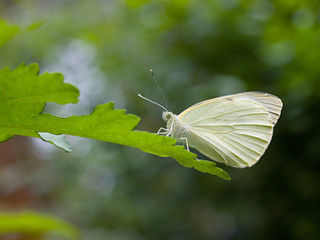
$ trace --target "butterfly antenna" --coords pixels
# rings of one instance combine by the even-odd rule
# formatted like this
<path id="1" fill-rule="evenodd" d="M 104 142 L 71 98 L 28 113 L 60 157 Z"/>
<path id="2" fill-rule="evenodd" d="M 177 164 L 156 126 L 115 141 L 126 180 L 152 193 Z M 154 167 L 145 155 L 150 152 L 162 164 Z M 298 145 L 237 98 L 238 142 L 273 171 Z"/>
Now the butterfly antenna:
<path id="1" fill-rule="evenodd" d="M 166 111 L 167 113 L 168 110 L 164 107 L 158 103 L 155 102 L 145 97 L 140 94 L 138 94 L 138 96 L 145 100 L 146 100 L 160 107 Z"/>
<path id="2" fill-rule="evenodd" d="M 163 99 L 165 103 L 166 108 L 168 108 L 168 105 L 165 97 L 160 87 L 159 86 L 158 82 L 154 74 L 152 69 L 150 69 L 150 72 L 155 83 Z"/>

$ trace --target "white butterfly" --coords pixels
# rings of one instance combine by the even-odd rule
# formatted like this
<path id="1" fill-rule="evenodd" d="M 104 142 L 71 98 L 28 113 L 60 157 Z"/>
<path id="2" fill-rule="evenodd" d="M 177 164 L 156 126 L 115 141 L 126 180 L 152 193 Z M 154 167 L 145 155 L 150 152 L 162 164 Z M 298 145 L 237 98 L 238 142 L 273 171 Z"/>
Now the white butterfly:
<path id="1" fill-rule="evenodd" d="M 166 129 L 162 129 L 166 135 L 174 138 L 179 142 L 185 142 L 189 151 L 189 146 L 196 149 L 200 152 L 213 160 L 226 164 L 226 165 L 239 168 L 250 167 L 256 163 L 264 153 L 268 146 L 271 140 L 273 132 L 273 128 L 279 117 L 283 105 L 281 100 L 277 97 L 270 94 L 259 92 L 247 92 L 220 97 L 204 101 L 196 104 L 190 107 L 178 115 L 172 113 L 165 110 L 162 115 L 163 119 L 167 124 Z"/>

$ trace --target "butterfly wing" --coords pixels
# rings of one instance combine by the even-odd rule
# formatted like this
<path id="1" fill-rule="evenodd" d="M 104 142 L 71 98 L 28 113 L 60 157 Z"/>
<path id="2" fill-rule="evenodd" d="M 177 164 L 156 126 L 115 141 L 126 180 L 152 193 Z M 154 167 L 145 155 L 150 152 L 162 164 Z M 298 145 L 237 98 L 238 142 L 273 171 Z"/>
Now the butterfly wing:
<path id="1" fill-rule="evenodd" d="M 264 105 L 255 99 L 263 99 L 252 93 L 247 94 L 243 93 L 213 99 L 202 102 L 195 105 L 182 112 L 178 117 L 181 124 L 188 128 L 188 142 L 189 146 L 195 148 L 203 154 L 216 161 L 221 162 L 227 165 L 240 168 L 252 166 L 258 161 L 265 151 L 271 141 L 274 123 L 278 119 L 273 116 Z"/>

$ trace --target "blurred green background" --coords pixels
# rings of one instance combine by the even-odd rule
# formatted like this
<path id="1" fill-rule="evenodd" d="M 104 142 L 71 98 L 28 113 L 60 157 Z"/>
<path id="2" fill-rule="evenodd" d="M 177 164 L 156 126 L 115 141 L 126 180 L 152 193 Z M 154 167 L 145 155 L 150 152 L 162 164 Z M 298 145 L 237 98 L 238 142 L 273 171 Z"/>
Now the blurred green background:
<path id="1" fill-rule="evenodd" d="M 91 113 L 95 105 L 114 101 L 116 108 L 122 108 L 143 118 L 136 129 L 155 132 L 162 126 L 161 109 L 137 97 L 138 92 L 164 105 L 160 94 L 148 70 L 152 68 L 169 103 L 169 109 L 177 114 L 193 104 L 209 98 L 245 91 L 261 91 L 274 94 L 283 100 L 284 107 L 270 146 L 258 164 L 248 169 L 235 169 L 221 165 L 232 177 L 232 181 L 225 181 L 213 176 L 182 167 L 172 159 L 153 156 L 136 149 L 88 139 L 70 137 L 73 147 L 73 153 L 66 153 L 47 144 L 30 138 L 16 137 L 5 143 L 0 144 L 0 211 L 33 210 L 52 214 L 66 220 L 81 229 L 84 239 L 96 240 L 109 239 L 121 240 L 160 239 L 215 239 L 219 240 L 256 239 L 320 239 L 320 156 L 319 152 L 320 138 L 320 60 L 320 2 L 316 0 L 215 0 L 211 1 L 189 0 L 159 1 L 137 0 L 92 0 L 88 1 L 64 0 L 1 0 L 0 5 L 0 17 L 10 24 L 19 25 L 22 31 L 0 49 L 0 67 L 9 66 L 13 69 L 23 63 L 39 63 L 42 72 L 62 72 L 66 81 L 80 88 L 80 102 L 76 105 L 61 106 L 49 103 L 44 111 L 60 116 Z M 33 23 L 43 23 L 33 31 L 27 30 Z M 10 239 L 33 239 L 12 235 Z"/>

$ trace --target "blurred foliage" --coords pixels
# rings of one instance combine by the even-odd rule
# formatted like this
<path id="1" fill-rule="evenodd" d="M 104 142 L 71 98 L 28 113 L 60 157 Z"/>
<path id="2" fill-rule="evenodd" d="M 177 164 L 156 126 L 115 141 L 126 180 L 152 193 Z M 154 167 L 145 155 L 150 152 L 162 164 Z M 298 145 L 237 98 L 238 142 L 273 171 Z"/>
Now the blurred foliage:
<path id="1" fill-rule="evenodd" d="M 0 20 L 0 48 L 3 45 L 15 35 L 19 32 L 19 27 L 17 26 L 9 26 L 4 22 L 6 21 Z"/>
<path id="2" fill-rule="evenodd" d="M 161 110 L 135 96 L 140 93 L 159 102 L 163 101 L 149 74 L 152 67 L 160 85 L 170 101 L 170 110 L 177 113 L 199 101 L 217 96 L 249 90 L 257 90 L 274 94 L 284 101 L 284 109 L 275 130 L 273 139 L 269 148 L 258 164 L 248 169 L 227 169 L 234 181 L 228 182 L 187 169 L 179 168 L 169 160 L 148 155 L 137 150 L 96 141 L 76 138 L 69 139 L 75 146 L 73 153 L 69 154 L 46 147 L 37 142 L 32 148 L 34 152 L 27 151 L 22 154 L 4 154 L 12 146 L 21 149 L 21 140 L 16 138 L 1 144 L 0 179 L 0 208 L 20 208 L 8 201 L 16 196 L 22 199 L 19 206 L 25 208 L 45 209 L 69 220 L 81 228 L 86 239 L 286 239 L 318 239 L 320 235 L 319 147 L 320 137 L 319 123 L 320 89 L 318 59 L 320 55 L 319 1 L 275 0 L 156 1 L 140 0 L 46 1 L 8 0 L 0 2 L 0 16 L 8 23 L 21 26 L 29 26 L 34 22 L 45 22 L 39 29 L 18 35 L 0 49 L 0 67 L 9 66 L 13 69 L 22 63 L 38 62 L 43 71 L 64 73 L 66 81 L 80 87 L 80 103 L 75 106 L 60 106 L 48 104 L 45 111 L 62 116 L 90 113 L 96 104 L 114 101 L 116 108 L 123 108 L 142 117 L 138 129 L 156 132 L 161 125 Z"/>
<path id="3" fill-rule="evenodd" d="M 55 217 L 47 215 L 30 212 L 10 213 L 0 213 L 0 234 L 11 234 L 15 233 L 31 235 L 34 240 L 40 235 L 52 233 L 64 237 L 64 239 L 78 239 L 78 231 L 73 227 L 67 223 Z"/>

